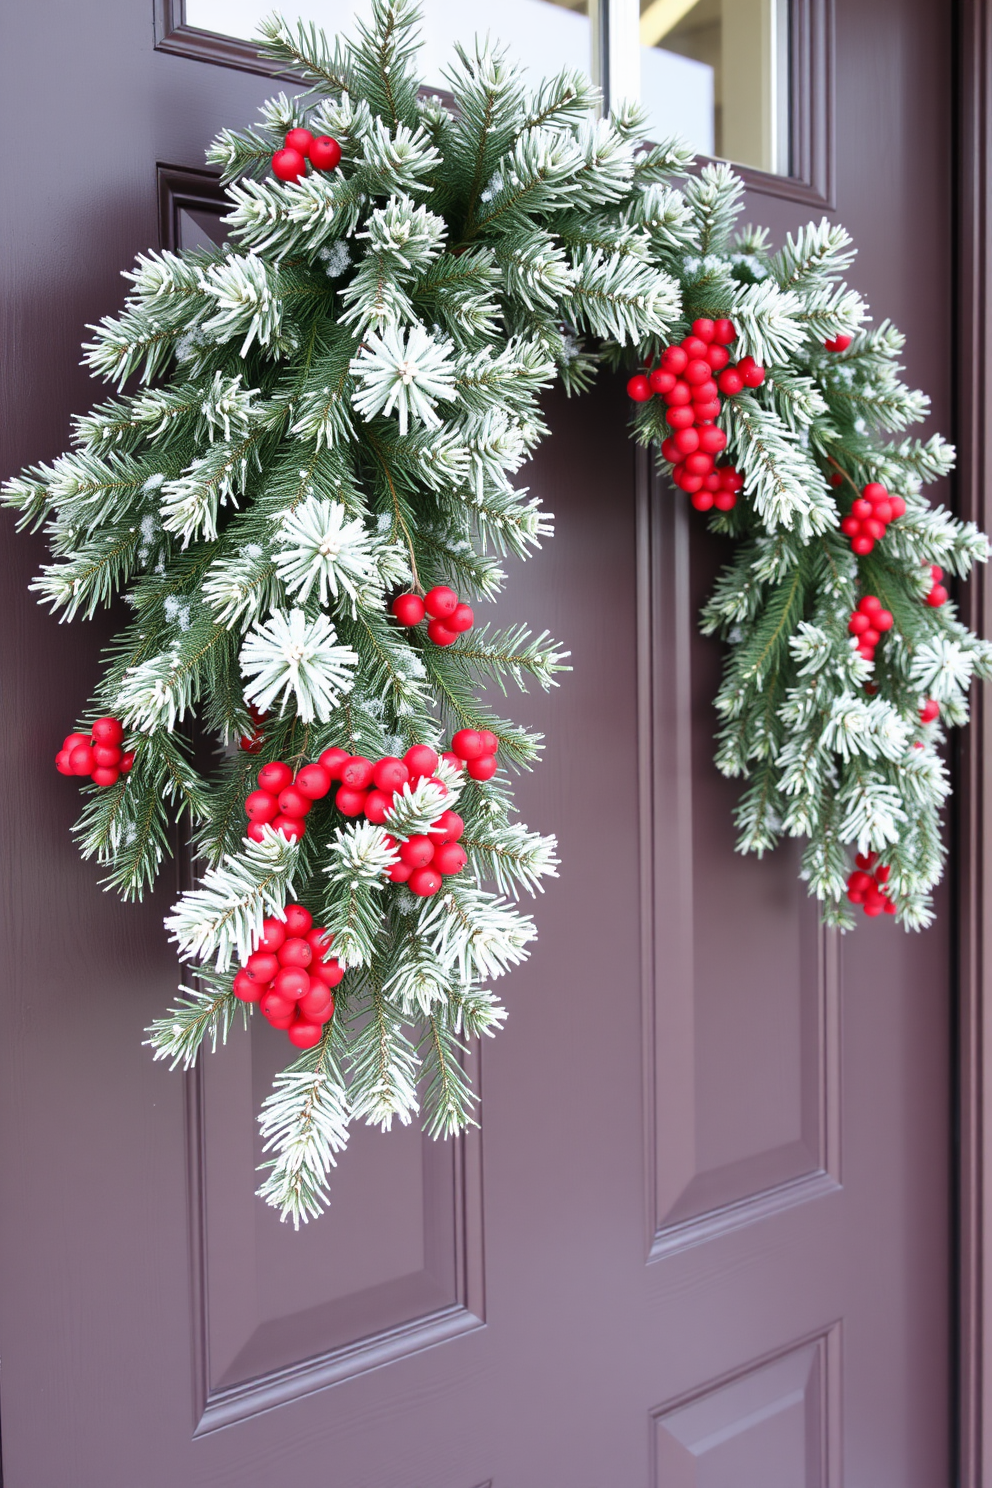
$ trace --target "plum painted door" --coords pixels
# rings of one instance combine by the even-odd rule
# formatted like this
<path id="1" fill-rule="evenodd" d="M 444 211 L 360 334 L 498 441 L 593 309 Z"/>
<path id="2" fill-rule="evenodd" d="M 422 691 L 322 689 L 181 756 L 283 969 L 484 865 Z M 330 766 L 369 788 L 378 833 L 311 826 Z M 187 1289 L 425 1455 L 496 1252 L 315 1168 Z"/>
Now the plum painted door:
<path id="1" fill-rule="evenodd" d="M 331 1213 L 296 1236 L 255 1200 L 253 1116 L 283 1049 L 266 1027 L 235 1039 L 186 1081 L 151 1062 L 141 1032 L 174 991 L 177 970 L 160 924 L 175 883 L 136 910 L 105 896 L 70 844 L 75 794 L 51 769 L 52 751 L 92 686 L 107 622 L 58 629 L 26 593 L 42 547 L 3 524 L 3 918 L 0 1332 L 5 1488 L 927 1488 L 950 1485 L 950 949 L 947 908 L 935 930 L 914 939 L 876 922 L 842 943 L 819 929 L 788 850 L 758 864 L 733 853 L 733 791 L 710 764 L 717 649 L 697 636 L 693 619 L 723 553 L 631 450 L 622 387 L 606 378 L 589 398 L 548 402 L 552 435 L 527 477 L 557 517 L 557 538 L 513 577 L 505 604 L 571 646 L 574 670 L 555 697 L 526 699 L 520 713 L 548 734 L 547 763 L 521 790 L 524 819 L 560 834 L 563 870 L 539 905 L 540 939 L 534 959 L 508 983 L 509 1027 L 483 1054 L 484 1136 L 437 1146 L 413 1131 L 360 1133 L 336 1177 Z M 218 231 L 215 187 L 197 169 L 216 130 L 250 117 L 271 83 L 252 74 L 155 49 L 150 0 L 7 0 L 3 60 L 3 474 L 64 448 L 69 418 L 97 396 L 76 365 L 83 326 L 120 304 L 119 269 L 161 235 L 186 243 Z M 952 238 L 951 8 L 910 0 L 840 0 L 796 8 L 815 35 L 803 89 L 809 186 L 753 192 L 748 208 L 778 235 L 829 204 L 862 245 L 853 282 L 909 333 L 909 372 L 934 394 L 935 427 L 949 427 Z"/>

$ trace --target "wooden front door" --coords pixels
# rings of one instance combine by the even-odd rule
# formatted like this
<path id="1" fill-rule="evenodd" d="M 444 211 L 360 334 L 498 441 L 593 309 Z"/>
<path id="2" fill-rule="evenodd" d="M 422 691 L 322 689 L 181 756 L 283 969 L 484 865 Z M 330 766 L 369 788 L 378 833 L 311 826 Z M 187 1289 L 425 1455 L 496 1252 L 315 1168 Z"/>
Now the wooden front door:
<path id="1" fill-rule="evenodd" d="M 605 376 L 592 396 L 547 407 L 553 433 L 527 477 L 557 517 L 557 537 L 513 579 L 506 606 L 570 645 L 574 670 L 553 699 L 529 698 L 521 714 L 549 736 L 545 766 L 520 791 L 524 818 L 561 836 L 562 873 L 539 904 L 539 949 L 508 986 L 509 1027 L 482 1055 L 483 1137 L 436 1145 L 412 1130 L 359 1133 L 335 1177 L 330 1214 L 296 1235 L 255 1199 L 253 1117 L 284 1048 L 266 1026 L 236 1037 L 187 1081 L 152 1063 L 141 1032 L 174 993 L 177 969 L 160 923 L 175 886 L 134 910 L 104 895 L 69 840 L 76 803 L 50 758 L 93 681 L 105 622 L 58 629 L 27 595 L 42 545 L 4 528 L 4 1032 L 0 1073 L 0 1339 L 6 1488 L 916 1488 L 950 1485 L 950 918 L 918 938 L 876 921 L 843 942 L 820 929 L 787 850 L 759 863 L 733 853 L 733 790 L 711 766 L 717 648 L 697 635 L 694 618 L 723 553 L 630 446 L 622 385 Z M 119 270 L 163 231 L 187 243 L 218 231 L 212 183 L 196 175 L 206 143 L 224 124 L 247 121 L 272 85 L 257 76 L 154 50 L 150 0 L 41 0 L 7 9 L 4 64 L 4 473 L 57 452 L 95 392 L 76 367 L 82 327 L 120 304 Z M 818 184 L 752 194 L 749 213 L 780 237 L 830 198 L 862 249 L 852 282 L 908 332 L 909 376 L 934 395 L 934 427 L 949 428 L 952 218 L 951 11 L 914 0 L 838 0 L 798 8 L 819 31 Z"/>

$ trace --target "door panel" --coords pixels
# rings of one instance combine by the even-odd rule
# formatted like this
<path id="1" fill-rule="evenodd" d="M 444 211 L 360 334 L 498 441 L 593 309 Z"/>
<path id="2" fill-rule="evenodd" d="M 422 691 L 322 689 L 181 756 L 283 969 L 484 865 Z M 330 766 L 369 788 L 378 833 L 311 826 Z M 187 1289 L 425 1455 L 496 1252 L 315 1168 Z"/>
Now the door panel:
<path id="1" fill-rule="evenodd" d="M 547 402 L 552 433 L 526 477 L 557 517 L 557 537 L 512 576 L 499 610 L 562 637 L 575 667 L 555 695 L 524 698 L 519 715 L 547 735 L 546 763 L 519 790 L 523 818 L 561 837 L 562 873 L 536 905 L 541 935 L 533 959 L 506 982 L 510 1023 L 483 1051 L 484 1137 L 434 1145 L 412 1129 L 359 1133 L 334 1174 L 330 1213 L 297 1235 L 256 1200 L 254 1115 L 283 1046 L 264 1027 L 238 1033 L 188 1081 L 151 1062 L 141 1032 L 172 996 L 177 971 L 160 922 L 177 886 L 168 882 L 139 910 L 108 899 L 70 845 L 74 792 L 50 767 L 52 749 L 91 686 L 109 622 L 57 628 L 26 593 L 43 548 L 4 520 L 4 795 L 6 962 L 0 1077 L 0 1336 L 6 1488 L 559 1488 L 937 1488 L 948 1483 L 949 915 L 919 938 L 876 923 L 843 940 L 820 931 L 788 848 L 759 863 L 733 853 L 734 787 L 711 764 L 719 648 L 696 634 L 697 609 L 725 552 L 631 448 L 623 387 L 606 377 L 589 397 Z M 153 49 L 150 10 L 126 0 L 39 1 L 8 16 L 0 98 L 11 146 L 3 163 L 4 472 L 62 450 L 70 417 L 97 395 L 76 366 L 83 325 L 120 306 L 119 269 L 156 239 L 157 165 L 172 166 L 174 212 L 186 241 L 217 232 L 207 187 L 195 188 L 205 143 L 279 85 Z M 951 266 L 950 42 L 947 11 L 912 0 L 836 0 L 834 171 L 837 210 L 862 247 L 852 280 L 908 332 L 908 371 L 934 394 L 934 427 L 948 427 Z M 747 205 L 779 238 L 809 215 L 781 186 Z M 38 111 L 38 80 L 60 109 Z"/>

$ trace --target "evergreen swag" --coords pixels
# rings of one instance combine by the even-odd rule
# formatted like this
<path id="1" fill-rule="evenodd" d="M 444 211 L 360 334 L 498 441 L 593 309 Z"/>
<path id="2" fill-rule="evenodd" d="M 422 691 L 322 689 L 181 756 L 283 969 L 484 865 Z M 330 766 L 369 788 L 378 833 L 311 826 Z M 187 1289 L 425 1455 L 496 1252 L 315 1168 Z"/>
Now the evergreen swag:
<path id="1" fill-rule="evenodd" d="M 525 558 L 551 528 L 538 500 L 510 482 L 545 433 L 538 396 L 557 376 L 570 393 L 587 389 L 600 365 L 629 368 L 684 335 L 695 315 L 733 319 L 737 352 L 768 364 L 765 385 L 725 399 L 720 421 L 746 485 L 742 501 L 708 520 L 737 546 L 702 615 L 703 630 L 727 642 L 717 766 L 748 783 L 738 811 L 741 850 L 763 854 L 785 834 L 807 838 L 802 872 L 830 924 L 853 925 L 844 894 L 851 850 L 880 853 L 902 924 L 923 927 L 942 864 L 939 812 L 948 791 L 939 722 L 921 722 L 921 703 L 936 699 L 945 724 L 964 723 L 971 676 L 992 676 L 992 648 L 926 599 L 934 562 L 962 577 L 988 554 L 985 536 L 924 501 L 922 486 L 949 473 L 954 453 L 941 437 L 890 442 L 929 407 L 897 377 L 902 338 L 889 323 L 865 329 L 866 305 L 840 278 L 853 256 L 847 232 L 823 220 L 772 252 L 763 228 L 736 229 L 742 184 L 724 164 L 690 175 L 691 155 L 677 140 L 646 149 L 637 107 L 596 118 L 596 93 L 579 74 L 561 73 L 529 94 L 502 52 L 485 43 L 458 53 L 447 77 L 455 109 L 420 94 L 414 65 L 417 12 L 409 0 L 377 0 L 353 47 L 274 17 L 263 26 L 263 54 L 308 82 L 309 94 L 270 100 L 256 129 L 223 132 L 208 153 L 228 184 L 233 247 L 139 256 L 124 313 L 97 326 L 84 360 L 105 381 L 138 388 L 76 419 L 72 451 L 7 483 L 4 497 L 30 529 L 45 523 L 55 558 L 33 585 L 63 619 L 87 616 L 122 593 L 134 616 L 113 644 L 85 725 L 107 712 L 123 719 L 135 765 L 113 788 L 91 790 L 77 830 L 82 853 L 107 866 L 107 884 L 131 900 L 153 882 L 167 850 L 170 814 L 187 813 L 205 876 L 168 920 L 195 983 L 149 1034 L 156 1055 L 188 1066 L 247 1009 L 230 991 L 234 958 L 250 951 L 263 920 L 295 895 L 330 929 L 347 974 L 322 1041 L 279 1076 L 260 1118 L 270 1160 L 261 1195 L 298 1224 L 327 1203 L 327 1175 L 354 1119 L 409 1122 L 422 1099 L 430 1133 L 454 1133 L 473 1120 L 461 1040 L 495 1031 L 506 1014 L 485 983 L 524 958 L 535 927 L 511 902 L 556 869 L 555 842 L 516 824 L 504 780 L 450 786 L 463 816 L 470 871 L 424 901 L 384 879 L 384 828 L 344 822 L 329 799 L 316 805 L 304 840 L 245 840 L 243 805 L 262 757 L 302 764 L 333 744 L 375 758 L 468 726 L 495 732 L 504 764 L 531 767 L 541 741 L 478 702 L 475 682 L 555 685 L 566 656 L 547 635 L 485 627 L 444 650 L 389 617 L 391 593 L 446 582 L 487 601 L 501 592 L 503 557 Z M 869 558 L 856 558 L 838 524 L 868 480 L 900 493 L 907 508 Z M 289 128 L 304 125 L 341 142 L 342 166 L 285 185 L 269 164 Z M 868 591 L 896 618 L 876 664 L 858 655 L 848 616 Z M 199 773 L 182 730 L 194 716 L 228 747 L 210 779 Z M 636 406 L 634 437 L 654 446 L 668 433 L 659 398 Z M 230 746 L 251 728 L 248 703 L 269 707 L 263 757 Z M 390 827 L 398 840 L 425 827 L 425 801 L 406 800 Z M 851 346 L 828 353 L 823 341 L 846 334 Z"/>

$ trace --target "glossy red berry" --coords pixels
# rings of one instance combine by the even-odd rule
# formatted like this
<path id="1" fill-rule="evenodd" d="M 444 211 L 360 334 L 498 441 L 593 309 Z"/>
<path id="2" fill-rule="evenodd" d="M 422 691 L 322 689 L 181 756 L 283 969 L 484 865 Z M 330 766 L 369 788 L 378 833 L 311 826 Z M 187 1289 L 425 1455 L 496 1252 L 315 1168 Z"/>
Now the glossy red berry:
<path id="1" fill-rule="evenodd" d="M 459 872 L 464 868 L 467 861 L 467 855 L 463 847 L 458 842 L 444 842 L 437 847 L 431 865 L 443 876 L 450 876 Z"/>
<path id="2" fill-rule="evenodd" d="M 322 135 L 313 140 L 309 150 L 309 158 L 314 167 L 320 170 L 331 170 L 337 167 L 340 162 L 342 155 L 341 146 L 335 139 L 326 135 Z"/>
<path id="3" fill-rule="evenodd" d="M 310 979 L 306 970 L 298 966 L 280 966 L 273 980 L 273 990 L 279 995 L 287 999 L 296 1000 L 308 990 L 310 985 Z"/>
<path id="4" fill-rule="evenodd" d="M 294 182 L 305 174 L 305 158 L 300 152 L 294 149 L 283 148 L 273 154 L 271 163 L 273 174 L 279 179 L 285 182 Z"/>
<path id="5" fill-rule="evenodd" d="M 425 608 L 423 600 L 417 595 L 410 593 L 397 596 L 393 601 L 391 607 L 392 613 L 402 626 L 413 627 L 422 622 L 425 616 Z"/>
<path id="6" fill-rule="evenodd" d="M 73 771 L 69 762 L 69 752 L 64 749 L 58 752 L 56 756 L 56 767 L 59 773 L 66 775 L 72 775 Z"/>
<path id="7" fill-rule="evenodd" d="M 461 601 L 445 623 L 448 628 L 458 634 L 463 633 L 471 629 L 474 623 L 474 613 L 470 605 Z"/>
<path id="8" fill-rule="evenodd" d="M 351 756 L 342 764 L 340 778 L 344 786 L 353 791 L 368 789 L 372 784 L 374 772 L 374 766 L 372 762 L 363 756 Z"/>
<path id="9" fill-rule="evenodd" d="M 415 894 L 422 897 L 428 897 L 437 893 L 442 885 L 441 875 L 431 865 L 414 869 L 411 873 L 408 882 L 409 889 Z"/>
<path id="10" fill-rule="evenodd" d="M 344 976 L 344 970 L 337 959 L 332 956 L 321 962 L 312 963 L 309 974 L 312 981 L 316 980 L 328 988 L 332 988 L 338 985 Z"/>
<path id="11" fill-rule="evenodd" d="M 332 779 L 329 771 L 319 763 L 312 763 L 303 767 L 297 774 L 292 788 L 310 800 L 318 800 L 323 798 L 329 793 L 332 783 Z"/>
<path id="12" fill-rule="evenodd" d="M 290 966 L 305 969 L 309 966 L 313 957 L 313 949 L 305 938 L 294 936 L 286 939 L 277 954 L 280 966 Z"/>
<path id="13" fill-rule="evenodd" d="M 890 496 L 889 501 L 892 513 L 892 520 L 896 520 L 905 514 L 906 508 L 906 504 L 902 497 L 896 496 Z"/>
<path id="14" fill-rule="evenodd" d="M 63 743 L 63 750 L 69 753 L 78 745 L 90 746 L 91 740 L 90 736 L 86 734 L 78 732 L 74 732 L 66 736 Z"/>
<path id="15" fill-rule="evenodd" d="M 884 609 L 877 610 L 873 617 L 873 623 L 875 628 L 881 632 L 885 632 L 891 629 L 894 623 L 894 618 L 890 612 Z"/>
<path id="16" fill-rule="evenodd" d="M 287 1027 L 287 1036 L 294 1047 L 304 1050 L 315 1047 L 320 1040 L 322 1032 L 321 1026 L 317 1023 L 298 1018 Z"/>
<path id="17" fill-rule="evenodd" d="M 711 376 L 711 369 L 708 361 L 702 358 L 695 358 L 690 360 L 683 375 L 685 381 L 692 386 L 700 385 L 709 381 Z"/>
<path id="18" fill-rule="evenodd" d="M 411 869 L 422 867 L 431 862 L 435 852 L 435 844 L 425 835 L 416 835 L 401 843 L 399 849 L 400 860 Z"/>
<path id="19" fill-rule="evenodd" d="M 847 349 L 850 345 L 853 338 L 847 334 L 840 334 L 835 337 L 824 342 L 825 347 L 828 351 L 835 352 L 841 352 Z"/>
<path id="20" fill-rule="evenodd" d="M 91 774 L 96 764 L 91 746 L 87 744 L 76 744 L 69 752 L 69 764 L 73 774 L 79 776 L 86 776 Z"/>
<path id="21" fill-rule="evenodd" d="M 753 357 L 747 356 L 738 361 L 737 368 L 746 387 L 755 388 L 763 383 L 765 376 L 765 370 L 763 366 L 755 361 Z"/>
<path id="22" fill-rule="evenodd" d="M 669 346 L 662 355 L 662 364 L 665 369 L 671 371 L 678 377 L 688 364 L 689 357 L 687 353 L 681 346 Z"/>
<path id="23" fill-rule="evenodd" d="M 335 806 L 347 817 L 357 817 L 363 814 L 367 792 L 363 790 L 354 790 L 343 784 L 338 790 L 335 796 Z"/>
<path id="24" fill-rule="evenodd" d="M 387 871 L 387 876 L 392 882 L 405 884 L 414 870 L 401 862 L 399 862 L 390 867 Z"/>
<path id="25" fill-rule="evenodd" d="M 727 396 L 735 396 L 743 390 L 745 384 L 743 378 L 736 367 L 729 366 L 719 373 L 717 380 L 720 391 Z"/>
<path id="26" fill-rule="evenodd" d="M 449 586 L 439 585 L 431 589 L 424 597 L 424 603 L 427 613 L 434 618 L 443 620 L 451 616 L 459 603 L 457 595 Z"/>
<path id="27" fill-rule="evenodd" d="M 932 722 L 939 716 L 940 710 L 939 704 L 933 699 L 928 699 L 920 709 L 920 717 L 922 722 L 926 724 Z"/>
<path id="28" fill-rule="evenodd" d="M 305 823 L 301 817 L 280 814 L 270 823 L 272 830 L 294 841 L 300 840 L 305 833 Z M 252 825 L 262 825 L 253 823 Z"/>
<path id="29" fill-rule="evenodd" d="M 302 820 L 309 812 L 313 803 L 311 798 L 301 792 L 294 784 L 281 791 L 278 798 L 279 813 L 283 816 Z"/>
<path id="30" fill-rule="evenodd" d="M 713 320 L 708 318 L 699 318 L 694 321 L 692 325 L 692 334 L 707 344 L 712 343 L 715 337 L 715 325 Z"/>
<path id="31" fill-rule="evenodd" d="M 851 546 L 854 553 L 860 556 L 866 556 L 871 553 L 874 547 L 874 540 L 864 534 L 860 534 L 853 538 Z"/>
<path id="32" fill-rule="evenodd" d="M 381 825 L 385 822 L 388 814 L 392 807 L 394 797 L 392 792 L 387 792 L 377 789 L 370 789 L 365 797 L 363 810 L 367 820 L 374 824 Z"/>
<path id="33" fill-rule="evenodd" d="M 247 1002 L 257 1002 L 263 994 L 264 988 L 250 978 L 246 971 L 243 967 L 234 976 L 232 984 L 232 991 L 241 1000 Z"/>
<path id="34" fill-rule="evenodd" d="M 681 347 L 685 352 L 689 361 L 705 358 L 708 344 L 700 338 L 691 334 L 682 339 Z"/>
<path id="35" fill-rule="evenodd" d="M 672 407 L 667 411 L 666 420 L 668 427 L 676 433 L 692 428 L 695 421 L 695 415 L 691 406 L 687 405 L 683 407 Z"/>
<path id="36" fill-rule="evenodd" d="M 946 603 L 949 596 L 946 588 L 940 584 L 936 584 L 931 590 L 927 597 L 927 603 L 932 607 L 939 607 Z"/>
<path id="37" fill-rule="evenodd" d="M 122 757 L 122 753 L 119 747 L 96 743 L 92 746 L 96 766 L 103 768 L 118 768 Z"/>
<path id="38" fill-rule="evenodd" d="M 692 400 L 692 389 L 687 381 L 679 379 L 675 381 L 672 388 L 665 396 L 664 400 L 667 407 L 688 406 Z"/>
<path id="39" fill-rule="evenodd" d="M 727 437 L 724 431 L 714 426 L 707 426 L 699 431 L 699 450 L 712 454 L 719 454 L 725 449 L 727 442 Z"/>
<path id="40" fill-rule="evenodd" d="M 646 402 L 652 395 L 652 391 L 647 377 L 642 374 L 635 374 L 627 381 L 627 394 L 634 402 Z"/>
<path id="41" fill-rule="evenodd" d="M 684 464 L 685 472 L 690 475 L 702 477 L 711 473 L 714 466 L 713 456 L 704 452 L 700 449 L 686 457 Z"/>
<path id="42" fill-rule="evenodd" d="M 737 498 L 735 493 L 724 489 L 717 492 L 714 497 L 714 504 L 717 509 L 723 511 L 728 511 L 734 508 L 736 504 Z"/>
<path id="43" fill-rule="evenodd" d="M 305 936 L 313 925 L 313 916 L 302 904 L 294 903 L 286 906 L 284 923 L 287 936 L 292 937 Z"/>
<path id="44" fill-rule="evenodd" d="M 669 393 L 675 385 L 676 379 L 675 373 L 664 368 L 657 368 L 649 374 L 648 381 L 652 392 L 661 395 Z"/>
<path id="45" fill-rule="evenodd" d="M 714 372 L 719 372 L 728 365 L 730 353 L 724 345 L 711 344 L 707 350 L 706 359 Z"/>
<path id="46" fill-rule="evenodd" d="M 934 582 L 939 582 L 943 579 L 944 575 L 943 569 L 938 564 L 932 564 L 930 567 L 930 574 Z"/>
<path id="47" fill-rule="evenodd" d="M 373 774 L 373 783 L 379 791 L 390 793 L 400 790 L 410 779 L 410 771 L 408 765 L 402 760 L 396 757 L 387 756 L 382 758 L 374 765 Z"/>
<path id="48" fill-rule="evenodd" d="M 497 755 L 499 748 L 499 741 L 496 735 L 492 731 L 483 729 L 479 731 L 488 754 Z"/>
<path id="49" fill-rule="evenodd" d="M 662 441 L 661 450 L 663 458 L 673 465 L 679 462 L 681 455 L 671 436 Z"/>
<path id="50" fill-rule="evenodd" d="M 265 840 L 266 834 L 266 824 L 258 822 L 249 822 L 245 834 L 248 839 L 254 842 L 259 843 Z"/>
<path id="51" fill-rule="evenodd" d="M 283 1019 L 289 1020 L 293 1017 L 295 1010 L 295 998 L 285 997 L 273 988 L 263 993 L 260 1002 L 261 1011 L 270 1022 Z"/>
<path id="52" fill-rule="evenodd" d="M 312 981 L 309 990 L 299 999 L 298 1006 L 301 1018 L 314 1023 L 321 1024 L 329 1020 L 334 1008 L 334 999 L 331 990 L 325 984 Z"/>
<path id="53" fill-rule="evenodd" d="M 432 619 L 428 624 L 427 631 L 429 639 L 438 647 L 447 647 L 453 644 L 458 638 L 458 633 L 450 628 L 441 619 Z"/>
<path id="54" fill-rule="evenodd" d="M 462 760 L 466 761 L 478 757 L 487 752 L 479 731 L 469 728 L 464 728 L 459 730 L 453 735 L 451 743 L 453 752 Z"/>
<path id="55" fill-rule="evenodd" d="M 118 719 L 111 717 L 97 719 L 92 728 L 91 735 L 95 744 L 110 746 L 119 746 L 124 739 L 124 731 L 122 725 Z"/>
<path id="56" fill-rule="evenodd" d="M 706 512 L 713 508 L 715 500 L 714 494 L 710 491 L 706 489 L 701 489 L 691 495 L 691 503 L 694 508 L 701 512 Z"/>
<path id="57" fill-rule="evenodd" d="M 497 761 L 492 755 L 486 755 L 469 762 L 467 768 L 469 774 L 475 781 L 487 781 L 496 773 Z"/>
<path id="58" fill-rule="evenodd" d="M 254 822 L 264 823 L 273 821 L 280 811 L 278 798 L 263 790 L 255 790 L 248 795 L 245 802 L 245 812 L 249 819 Z"/>
<path id="59" fill-rule="evenodd" d="M 695 427 L 687 427 L 679 430 L 674 436 L 674 441 L 683 456 L 693 453 L 699 448 L 699 435 Z"/>
<path id="60" fill-rule="evenodd" d="M 851 515 L 843 518 L 840 524 L 841 530 L 844 534 L 850 537 L 855 537 L 860 533 L 861 527 L 859 520 Z"/>
<path id="61" fill-rule="evenodd" d="M 332 747 L 323 751 L 319 758 L 320 765 L 327 770 L 332 781 L 341 779 L 341 770 L 344 765 L 351 757 L 347 750 L 337 747 Z"/>
<path id="62" fill-rule="evenodd" d="M 280 963 L 276 955 L 268 951 L 255 951 L 248 959 L 244 969 L 247 975 L 253 982 L 265 986 L 272 982 L 280 968 Z"/>
<path id="63" fill-rule="evenodd" d="M 311 131 L 302 127 L 294 127 L 287 132 L 284 141 L 284 148 L 296 151 L 304 157 L 308 156 L 310 148 L 314 138 Z"/>
<path id="64" fill-rule="evenodd" d="M 732 320 L 721 318 L 714 321 L 714 341 L 723 345 L 730 345 L 736 338 L 737 332 Z"/>
<path id="65" fill-rule="evenodd" d="M 106 767 L 96 764 L 93 770 L 91 777 L 93 781 L 98 787 L 105 788 L 115 785 L 119 777 L 119 770 L 115 767 Z"/>
<path id="66" fill-rule="evenodd" d="M 461 816 L 455 811 L 449 809 L 444 811 L 435 823 L 429 828 L 428 836 L 436 843 L 452 842 L 460 838 L 464 830 L 464 822 Z"/>
<path id="67" fill-rule="evenodd" d="M 315 958 L 321 958 L 326 954 L 334 938 L 332 933 L 327 931 L 325 927 L 311 927 L 303 937 L 311 947 Z"/>
<path id="68" fill-rule="evenodd" d="M 284 922 L 274 917 L 267 917 L 263 922 L 261 935 L 258 940 L 257 950 L 277 953 L 280 948 L 286 940 L 287 932 Z"/>
<path id="69" fill-rule="evenodd" d="M 288 765 L 280 761 L 273 761 L 262 766 L 258 773 L 257 779 L 259 787 L 263 790 L 276 796 L 291 784 L 293 779 L 293 772 Z"/>
<path id="70" fill-rule="evenodd" d="M 411 781 L 415 781 L 423 777 L 431 777 L 438 767 L 438 756 L 435 750 L 425 744 L 417 744 L 408 749 L 404 756 L 404 762 L 409 769 Z"/>
<path id="71" fill-rule="evenodd" d="M 868 615 L 860 611 L 856 611 L 851 615 L 848 625 L 848 629 L 851 634 L 858 635 L 863 635 L 871 626 L 871 621 Z"/>

